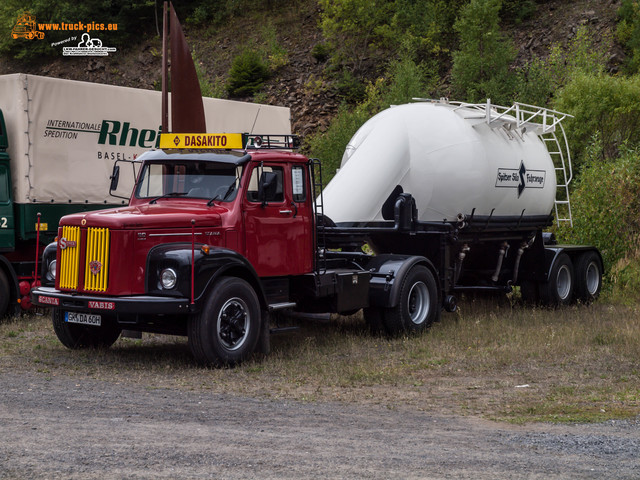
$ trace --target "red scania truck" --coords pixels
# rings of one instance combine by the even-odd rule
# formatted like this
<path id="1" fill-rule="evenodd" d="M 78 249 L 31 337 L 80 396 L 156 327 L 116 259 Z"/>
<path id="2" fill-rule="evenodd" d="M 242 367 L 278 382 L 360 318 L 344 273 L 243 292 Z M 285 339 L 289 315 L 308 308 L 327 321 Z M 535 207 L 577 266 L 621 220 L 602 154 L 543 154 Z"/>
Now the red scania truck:
<path id="1" fill-rule="evenodd" d="M 438 318 L 442 309 L 454 310 L 458 293 L 476 290 L 508 291 L 518 285 L 525 299 L 552 305 L 596 299 L 600 291 L 603 267 L 600 255 L 595 247 L 558 245 L 543 230 L 554 220 L 571 221 L 567 186 L 572 173 L 562 136 L 556 136 L 563 116 L 557 112 L 518 104 L 508 108 L 482 104 L 459 104 L 441 100 L 392 107 L 371 119 L 354 137 L 346 151 L 340 170 L 322 193 L 319 163 L 293 151 L 299 141 L 292 135 L 228 135 L 226 149 L 181 149 L 175 145 L 209 143 L 205 135 L 163 135 L 161 147 L 138 156 L 139 172 L 128 206 L 65 216 L 60 223 L 57 242 L 44 250 L 42 286 L 32 291 L 32 302 L 52 307 L 53 325 L 59 340 L 69 348 L 112 345 L 122 330 L 186 335 L 193 355 L 205 365 L 237 364 L 256 350 L 268 351 L 270 318 L 284 311 L 352 313 L 364 308 L 364 317 L 373 330 L 392 335 L 422 331 Z M 112 188 L 117 187 L 118 173 L 114 171 Z M 366 243 L 374 253 L 362 251 Z"/>

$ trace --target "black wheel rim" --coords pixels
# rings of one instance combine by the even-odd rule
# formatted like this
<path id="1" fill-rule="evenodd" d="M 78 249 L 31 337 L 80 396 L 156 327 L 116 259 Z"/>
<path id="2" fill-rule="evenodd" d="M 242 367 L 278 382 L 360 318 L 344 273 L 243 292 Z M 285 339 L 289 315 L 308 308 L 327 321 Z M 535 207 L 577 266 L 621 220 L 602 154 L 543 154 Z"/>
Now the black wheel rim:
<path id="1" fill-rule="evenodd" d="M 217 335 L 222 345 L 228 350 L 233 351 L 240 349 L 246 341 L 249 331 L 250 321 L 249 310 L 245 301 L 237 296 L 226 301 L 220 310 L 217 320 Z"/>

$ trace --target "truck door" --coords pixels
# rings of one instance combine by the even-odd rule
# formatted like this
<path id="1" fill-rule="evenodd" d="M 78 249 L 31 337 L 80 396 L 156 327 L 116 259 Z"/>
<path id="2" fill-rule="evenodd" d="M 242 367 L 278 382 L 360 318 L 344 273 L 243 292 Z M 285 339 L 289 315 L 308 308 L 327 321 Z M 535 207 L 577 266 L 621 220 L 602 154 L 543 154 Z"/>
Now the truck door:
<path id="1" fill-rule="evenodd" d="M 260 277 L 298 275 L 312 270 L 312 242 L 308 186 L 305 171 L 307 167 L 282 163 L 251 164 L 250 179 L 244 203 L 245 255 Z M 270 178 L 274 179 L 275 185 L 269 188 L 261 201 L 259 192 L 260 179 Z"/>

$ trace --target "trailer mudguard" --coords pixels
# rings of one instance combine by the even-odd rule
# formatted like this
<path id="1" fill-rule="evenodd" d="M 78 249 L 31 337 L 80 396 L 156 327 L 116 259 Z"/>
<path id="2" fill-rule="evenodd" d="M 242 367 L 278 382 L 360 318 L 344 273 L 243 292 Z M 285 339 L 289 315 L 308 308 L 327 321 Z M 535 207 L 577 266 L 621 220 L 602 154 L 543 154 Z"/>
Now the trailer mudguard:
<path id="1" fill-rule="evenodd" d="M 598 256 L 602 265 L 604 265 L 601 255 L 597 248 L 592 246 L 572 245 L 559 245 L 555 244 L 553 245 L 545 245 L 544 249 L 545 255 L 545 281 L 549 281 L 550 273 L 555 265 L 558 257 L 563 253 L 568 254 L 574 264 L 575 264 L 577 257 L 582 253 L 590 251 L 595 252 Z"/>
<path id="2" fill-rule="evenodd" d="M 410 269 L 416 265 L 424 265 L 432 272 L 439 286 L 440 283 L 437 270 L 431 262 L 426 257 L 420 256 L 412 256 L 392 254 L 383 254 L 371 258 L 365 268 L 371 272 L 369 299 L 370 306 L 377 307 L 395 307 L 399 303 L 402 280 Z"/>
<path id="3" fill-rule="evenodd" d="M 191 275 L 192 243 L 171 243 L 155 246 L 148 252 L 147 263 L 146 290 L 149 294 L 190 298 L 191 294 Z M 195 267 L 194 272 L 194 300 L 197 305 L 202 301 L 215 281 L 222 276 L 235 276 L 246 280 L 254 289 L 260 301 L 262 308 L 267 308 L 266 298 L 257 274 L 252 266 L 245 257 L 234 251 L 227 248 L 209 247 L 207 254 L 202 250 L 203 244 L 196 243 L 193 253 Z M 172 268 L 177 275 L 178 280 L 175 287 L 171 289 L 164 289 L 160 281 L 161 272 L 167 268 Z"/>

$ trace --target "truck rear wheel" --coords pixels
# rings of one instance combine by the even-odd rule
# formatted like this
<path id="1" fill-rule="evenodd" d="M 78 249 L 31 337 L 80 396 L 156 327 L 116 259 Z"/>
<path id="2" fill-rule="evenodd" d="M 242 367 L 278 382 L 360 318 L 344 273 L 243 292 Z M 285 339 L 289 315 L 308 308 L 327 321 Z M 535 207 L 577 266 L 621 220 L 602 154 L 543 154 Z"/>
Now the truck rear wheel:
<path id="1" fill-rule="evenodd" d="M 592 251 L 588 251 L 580 255 L 576 263 L 575 270 L 576 286 L 575 284 L 576 299 L 584 303 L 588 303 L 594 300 L 599 296 L 602 285 L 602 278 L 603 270 L 602 263 L 598 254 Z"/>
<path id="2" fill-rule="evenodd" d="M 540 286 L 542 301 L 547 305 L 551 306 L 568 305 L 573 300 L 574 286 L 574 269 L 570 258 L 565 252 L 558 256 L 554 265 L 551 270 L 548 281 Z"/>
<path id="3" fill-rule="evenodd" d="M 398 306 L 386 309 L 383 318 L 387 332 L 392 335 L 421 332 L 427 328 L 439 317 L 440 309 L 438 302 L 438 287 L 432 272 L 424 266 L 418 265 L 410 269 L 402 281 Z"/>
<path id="4" fill-rule="evenodd" d="M 52 321 L 54 330 L 58 338 L 63 345 L 69 349 L 92 348 L 108 348 L 120 337 L 121 330 L 114 318 L 102 316 L 102 325 L 98 326 L 83 325 L 65 322 L 65 316 L 63 311 L 55 307 L 52 311 Z"/>
<path id="5" fill-rule="evenodd" d="M 207 298 L 201 313 L 189 319 L 188 334 L 189 346 L 194 356 L 200 363 L 213 366 L 234 365 L 244 360 L 255 350 L 260 332 L 260 305 L 256 294 L 252 287 L 244 280 L 233 277 L 224 277 L 216 283 Z"/>

